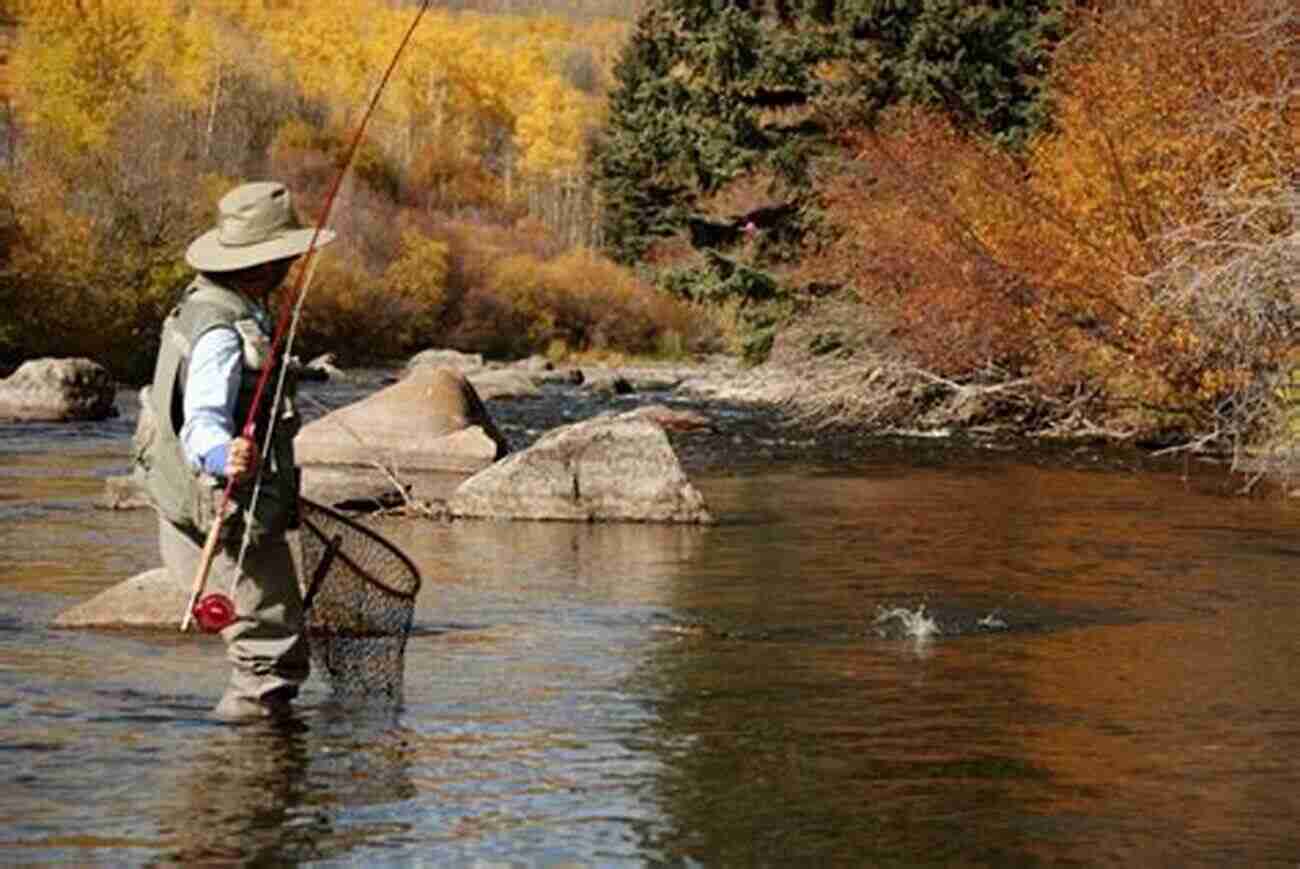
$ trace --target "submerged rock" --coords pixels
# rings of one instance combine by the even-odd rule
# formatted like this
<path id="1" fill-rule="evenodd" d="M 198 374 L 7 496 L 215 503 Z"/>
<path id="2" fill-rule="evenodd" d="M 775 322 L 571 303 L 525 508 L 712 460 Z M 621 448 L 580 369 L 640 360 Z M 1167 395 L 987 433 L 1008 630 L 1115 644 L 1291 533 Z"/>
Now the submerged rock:
<path id="1" fill-rule="evenodd" d="M 83 358 L 44 358 L 25 362 L 10 377 L 0 381 L 0 417 L 28 422 L 58 422 L 107 419 L 115 415 L 116 386 L 108 370 L 94 361 Z"/>
<path id="2" fill-rule="evenodd" d="M 582 521 L 627 521 L 705 523 L 713 521 L 700 493 L 688 480 L 662 426 L 645 418 L 605 415 L 552 430 L 523 452 L 516 453 L 476 474 L 458 487 L 448 502 L 451 514 L 458 517 Z"/>
<path id="3" fill-rule="evenodd" d="M 54 627 L 77 628 L 143 628 L 175 627 L 178 631 L 189 597 L 189 589 L 175 579 L 165 567 L 157 567 L 130 578 L 59 614 L 53 621 Z"/>

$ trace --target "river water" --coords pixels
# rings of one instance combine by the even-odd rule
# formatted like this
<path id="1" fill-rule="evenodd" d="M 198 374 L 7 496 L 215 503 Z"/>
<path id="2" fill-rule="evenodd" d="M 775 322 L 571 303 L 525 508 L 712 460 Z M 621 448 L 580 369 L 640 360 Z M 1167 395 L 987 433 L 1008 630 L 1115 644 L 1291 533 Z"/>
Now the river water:
<path id="1" fill-rule="evenodd" d="M 1283 499 L 1231 497 L 1214 465 L 1167 468 L 1067 451 L 1052 455 L 922 440 L 824 444 L 756 428 L 741 410 L 718 414 L 720 432 L 676 441 L 719 524 L 711 527 L 388 521 L 378 527 L 417 560 L 425 579 L 406 656 L 404 705 L 395 711 L 339 702 L 314 675 L 291 725 L 222 726 L 207 717 L 227 678 L 220 640 L 189 634 L 52 630 L 55 614 L 158 562 L 152 515 L 98 509 L 105 476 L 124 473 L 135 396 L 121 395 L 122 418 L 93 425 L 0 427 L 0 863 L 143 865 L 234 864 L 540 866 L 1294 865 L 1300 854 L 1300 598 L 1300 516 Z M 555 390 L 542 399 L 489 406 L 516 444 L 595 406 Z M 357 397 L 346 389 L 317 387 L 323 407 Z"/>

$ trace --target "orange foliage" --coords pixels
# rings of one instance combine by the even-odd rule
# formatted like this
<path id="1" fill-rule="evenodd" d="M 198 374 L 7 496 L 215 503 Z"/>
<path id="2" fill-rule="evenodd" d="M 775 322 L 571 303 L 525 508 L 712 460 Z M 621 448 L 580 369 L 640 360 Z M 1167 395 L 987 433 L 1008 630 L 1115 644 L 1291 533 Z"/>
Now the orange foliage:
<path id="1" fill-rule="evenodd" d="M 1246 37 L 1250 23 L 1242 18 L 1242 4 L 1236 0 L 1148 0 L 1139 4 L 1121 5 L 1089 18 L 1069 53 L 1057 62 L 1056 132 L 1035 145 L 1031 160 L 1035 191 L 1058 219 L 1052 228 L 1072 255 L 1058 278 L 1069 284 L 1093 281 L 1100 267 L 1113 283 L 1149 272 L 1160 260 L 1158 240 L 1167 229 L 1189 223 L 1204 214 L 1201 192 L 1237 176 L 1254 186 L 1275 181 L 1280 159 L 1293 162 L 1297 144 L 1294 103 L 1289 120 L 1267 101 L 1287 81 L 1289 60 L 1284 46 Z"/>
<path id="2" fill-rule="evenodd" d="M 1167 260 L 1170 233 L 1206 218 L 1210 192 L 1232 188 L 1246 195 L 1285 184 L 1300 143 L 1297 133 L 1300 105 L 1288 94 L 1295 57 L 1294 24 L 1285 25 L 1286 3 L 1269 0 L 1245 5 L 1231 0 L 1149 0 L 1118 5 L 1086 18 L 1076 40 L 1057 64 L 1056 130 L 1033 147 L 1023 218 L 989 226 L 986 236 L 1002 256 L 1048 293 L 1052 313 L 1089 326 L 1083 333 L 1093 348 L 1088 360 L 1113 382 L 1124 381 L 1132 399 L 1172 403 L 1209 398 L 1222 386 L 1238 379 L 1235 373 L 1206 369 L 1198 345 L 1221 342 L 1226 336 L 1196 332 L 1195 312 L 1166 309 L 1152 293 L 1147 277 Z"/>
<path id="3" fill-rule="evenodd" d="M 989 166 L 1004 159 L 955 131 L 946 120 L 932 113 L 904 111 L 878 133 L 853 135 L 845 143 L 853 157 L 823 184 L 822 196 L 838 239 L 808 257 L 798 274 L 798 280 L 855 286 L 871 316 L 884 320 L 918 364 L 941 374 L 958 375 L 989 366 L 1017 370 L 1034 359 L 1034 333 L 1027 329 L 1026 297 L 1013 273 L 997 261 L 962 212 L 958 199 L 977 179 L 986 178 Z"/>
<path id="4" fill-rule="evenodd" d="M 494 209 L 505 208 L 505 190 L 499 178 L 487 169 L 481 160 L 452 148 L 447 142 L 435 141 L 430 143 L 418 153 L 409 169 L 403 198 L 412 204 L 432 209 L 454 210 L 465 207 Z"/>
<path id="5" fill-rule="evenodd" d="M 320 261 L 303 326 L 304 355 L 329 350 L 350 362 L 396 358 L 432 344 L 476 351 L 494 357 L 516 357 L 560 348 L 571 352 L 656 353 L 675 345 L 694 346 L 711 338 L 710 325 L 684 306 L 637 280 L 630 271 L 585 250 L 559 254 L 559 247 L 540 224 L 526 219 L 512 226 L 443 219 L 408 211 L 390 217 L 401 243 L 393 261 L 381 271 L 370 265 L 368 247 L 345 233 Z"/>
<path id="6" fill-rule="evenodd" d="M 1300 107 L 1289 79 L 1295 64 L 1295 20 L 1283 0 L 1257 0 L 1250 19 L 1236 0 L 1146 0 L 1079 13 L 1079 30 L 1056 62 L 1055 128 L 1035 142 L 1022 160 L 999 154 L 954 132 L 943 121 L 918 111 L 899 111 L 877 132 L 852 138 L 850 164 L 828 177 L 824 193 L 833 224 L 843 235 L 804 268 L 808 278 L 856 285 L 875 316 L 883 316 L 920 363 L 955 377 L 989 363 L 1031 371 L 1046 385 L 1088 383 L 1102 386 L 1115 404 L 1154 403 L 1167 408 L 1205 406 L 1242 383 L 1252 369 L 1277 358 L 1277 350 L 1221 332 L 1223 317 L 1202 316 L 1195 305 L 1216 303 L 1208 297 L 1171 307 L 1154 278 L 1176 251 L 1176 234 L 1208 218 L 1212 191 L 1217 205 L 1286 187 L 1300 143 Z M 1284 217 L 1268 232 L 1292 231 Z"/>
<path id="7" fill-rule="evenodd" d="M 660 335 L 669 330 L 684 338 L 690 330 L 691 316 L 687 308 L 637 279 L 629 270 L 581 248 L 544 262 L 525 254 L 504 258 L 491 269 L 492 288 L 506 296 L 527 321 L 530 347 L 536 351 L 557 344 L 573 352 L 611 350 L 634 353 L 654 353 Z"/>

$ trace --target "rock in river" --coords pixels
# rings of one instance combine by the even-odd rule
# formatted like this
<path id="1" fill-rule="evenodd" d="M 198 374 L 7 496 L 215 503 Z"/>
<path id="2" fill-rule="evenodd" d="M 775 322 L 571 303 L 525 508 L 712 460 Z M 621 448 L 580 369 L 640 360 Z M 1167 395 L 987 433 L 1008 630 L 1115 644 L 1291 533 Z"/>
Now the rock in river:
<path id="1" fill-rule="evenodd" d="M 413 368 L 402 380 L 350 405 L 338 409 L 304 426 L 295 440 L 296 455 L 303 472 L 303 495 L 326 504 L 381 495 L 395 489 L 394 481 L 410 487 L 412 496 L 420 500 L 442 499 L 469 476 L 507 454 L 509 448 L 474 389 L 463 374 L 449 369 L 422 365 Z"/>
<path id="2" fill-rule="evenodd" d="M 650 419 L 605 415 L 552 430 L 524 451 L 506 457 L 460 484 L 449 500 L 450 513 L 457 517 L 584 521 L 627 521 L 705 523 L 713 521 L 699 492 L 687 478 L 662 427 Z"/>
<path id="3" fill-rule="evenodd" d="M 108 370 L 94 361 L 83 358 L 44 358 L 25 362 L 8 378 L 0 381 L 0 417 L 28 422 L 57 422 L 106 419 L 116 414 L 114 406 L 116 387 Z"/>
<path id="4" fill-rule="evenodd" d="M 53 621 L 54 627 L 77 628 L 97 627 L 148 628 L 174 627 L 178 629 L 189 598 L 189 589 L 175 578 L 163 567 L 157 567 L 134 576 L 59 614 Z"/>

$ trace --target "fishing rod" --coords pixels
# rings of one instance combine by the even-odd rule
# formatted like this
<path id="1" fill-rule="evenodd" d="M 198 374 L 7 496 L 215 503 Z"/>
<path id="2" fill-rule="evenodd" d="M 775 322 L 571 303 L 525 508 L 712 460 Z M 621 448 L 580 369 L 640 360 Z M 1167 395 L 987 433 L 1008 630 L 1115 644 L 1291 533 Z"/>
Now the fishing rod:
<path id="1" fill-rule="evenodd" d="M 350 143 L 344 163 L 331 184 L 290 294 L 286 297 L 273 337 L 269 356 L 260 373 L 240 436 L 255 443 L 257 413 L 279 350 L 287 335 L 283 358 L 288 358 L 307 291 L 314 273 L 320 233 L 328 224 L 337 195 L 348 172 L 353 168 L 365 130 L 398 63 L 422 18 L 430 7 L 432 0 L 423 0 L 375 89 Z M 232 478 L 227 480 L 213 524 L 205 541 L 180 628 L 181 632 L 187 631 L 192 618 L 198 618 L 204 630 L 217 631 L 234 621 L 235 613 L 232 597 L 213 593 L 200 600 L 210 572 L 235 483 Z M 277 414 L 271 413 L 266 436 L 260 453 L 252 499 L 248 507 L 243 538 L 232 582 L 231 592 L 241 576 L 244 557 L 250 541 L 254 512 L 261 488 L 262 473 L 270 448 Z M 281 365 L 272 407 L 278 407 L 283 395 L 288 365 Z"/>

